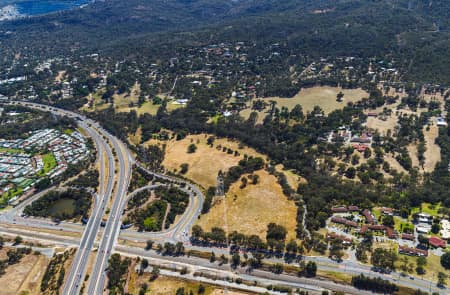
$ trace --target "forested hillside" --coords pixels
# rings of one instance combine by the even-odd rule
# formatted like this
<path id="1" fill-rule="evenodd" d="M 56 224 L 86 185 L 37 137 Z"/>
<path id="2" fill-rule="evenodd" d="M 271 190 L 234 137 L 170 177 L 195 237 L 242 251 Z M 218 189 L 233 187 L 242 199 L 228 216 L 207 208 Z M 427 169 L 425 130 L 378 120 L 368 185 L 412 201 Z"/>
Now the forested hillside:
<path id="1" fill-rule="evenodd" d="M 413 0 L 294 0 L 286 1 L 264 0 L 242 0 L 238 1 L 220 0 L 149 0 L 132 0 L 128 1 L 111 0 L 96 2 L 86 8 L 52 14 L 45 16 L 0 23 L 0 45 L 6 58 L 18 53 L 30 53 L 48 56 L 77 50 L 93 52 L 107 49 L 112 53 L 126 55 L 146 52 L 145 48 L 161 47 L 169 42 L 171 47 L 176 47 L 178 42 L 228 41 L 241 39 L 262 42 L 283 42 L 305 54 L 322 56 L 351 55 L 377 56 L 391 54 L 401 60 L 410 77 L 421 81 L 449 82 L 450 70 L 447 48 L 450 44 L 449 22 L 450 6 L 449 1 Z M 178 32 L 174 35 L 158 33 Z"/>
<path id="2" fill-rule="evenodd" d="M 86 8 L 62 12 L 40 17 L 28 18 L 0 24 L 0 44 L 6 57 L 19 52 L 50 56 L 74 50 L 100 51 L 105 49 L 122 54 L 132 53 L 121 47 L 112 45 L 124 44 L 131 45 L 130 50 L 137 50 L 163 43 L 188 40 L 205 40 L 205 36 L 218 41 L 227 40 L 252 39 L 259 42 L 287 42 L 304 54 L 329 55 L 353 55 L 376 56 L 391 54 L 402 59 L 412 78 L 441 82 L 448 82 L 446 77 L 450 68 L 447 50 L 449 43 L 449 24 L 450 4 L 446 1 L 414 0 L 342 0 L 338 1 L 324 0 L 317 1 L 307 0 L 276 1 L 270 0 L 242 0 L 238 1 L 218 0 L 172 0 L 168 1 L 154 0 L 149 1 L 139 0 L 124 1 L 111 0 L 97 2 Z M 156 34 L 169 31 L 185 32 L 182 36 L 174 39 L 166 34 L 162 35 Z"/>

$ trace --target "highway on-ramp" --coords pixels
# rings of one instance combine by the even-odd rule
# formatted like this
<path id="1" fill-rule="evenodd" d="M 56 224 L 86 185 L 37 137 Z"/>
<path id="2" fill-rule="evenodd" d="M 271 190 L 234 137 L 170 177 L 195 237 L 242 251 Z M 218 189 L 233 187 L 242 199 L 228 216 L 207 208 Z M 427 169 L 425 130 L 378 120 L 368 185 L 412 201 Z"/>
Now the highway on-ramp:
<path id="1" fill-rule="evenodd" d="M 82 116 L 72 112 L 52 107 L 26 102 L 14 102 L 14 103 L 45 111 L 49 111 L 58 115 L 71 117 L 78 119 L 78 125 L 88 133 L 92 138 L 96 145 L 100 162 L 100 189 L 98 195 L 95 199 L 94 208 L 84 231 L 77 251 L 63 289 L 63 294 L 74 295 L 79 295 L 86 270 L 89 257 L 92 252 L 97 235 L 109 199 L 112 194 L 115 173 L 114 158 L 113 154 L 109 145 L 105 138 L 112 138 L 109 134 L 101 129 L 97 124 Z M 108 177 L 105 184 L 105 178 L 106 168 Z M 106 152 L 106 161 L 104 156 L 103 156 Z M 119 180 L 118 184 L 123 184 Z"/>
<path id="2" fill-rule="evenodd" d="M 92 252 L 94 245 L 99 244 L 99 249 L 87 288 L 87 294 L 102 294 L 106 280 L 106 269 L 109 256 L 115 251 L 132 256 L 137 255 L 156 259 L 154 255 L 137 248 L 120 246 L 115 247 L 120 230 L 120 225 L 122 213 L 128 199 L 127 190 L 131 175 L 132 165 L 136 165 L 158 178 L 184 187 L 190 195 L 190 200 L 188 208 L 179 221 L 169 229 L 158 233 L 139 233 L 132 231 L 121 231 L 121 237 L 127 239 L 136 239 L 142 241 L 150 237 L 158 238 L 164 241 L 186 241 L 188 233 L 200 213 L 204 199 L 202 192 L 198 187 L 187 181 L 148 170 L 139 163 L 135 163 L 130 153 L 124 144 L 104 130 L 95 122 L 80 115 L 72 112 L 27 102 L 14 102 L 19 104 L 44 110 L 78 119 L 80 127 L 84 129 L 93 139 L 96 145 L 100 161 L 100 187 L 91 216 L 80 241 L 76 242 L 77 238 L 58 236 L 20 228 L 2 228 L 0 232 L 18 234 L 39 240 L 52 241 L 69 245 L 78 244 L 79 247 L 64 287 L 63 294 L 79 294 L 86 270 L 89 257 Z M 323 257 L 303 257 L 308 261 L 314 261 L 318 264 L 319 269 L 354 275 L 362 273 L 371 277 L 380 277 L 411 288 L 426 291 L 447 292 L 447 288 L 439 289 L 430 281 L 417 278 L 413 280 L 401 278 L 399 273 L 393 273 L 389 275 L 373 273 L 368 266 L 351 261 L 345 261 L 339 264 Z M 112 204 L 107 223 L 99 242 L 95 241 L 100 230 L 100 223 L 110 198 L 112 198 Z M 11 218 L 15 219 L 25 204 L 21 204 L 19 208 L 11 213 L 6 213 L 0 217 L 0 223 L 12 223 Z M 83 226 L 74 224 L 62 223 L 57 226 L 61 229 L 82 232 Z M 198 247 L 188 245 L 188 249 L 220 253 L 228 250 L 224 249 Z M 43 220 L 37 223 L 32 228 L 56 228 L 47 221 Z M 179 261 L 183 258 L 161 257 L 158 260 Z M 16 224 L 22 225 L 35 220 L 19 219 Z M 289 282 L 289 278 L 277 276 L 279 280 Z M 209 263 L 195 261 L 191 262 L 193 267 L 201 263 Z M 327 287 L 324 283 L 316 281 L 315 284 Z M 38 196 L 34 196 L 25 202 L 33 201 Z M 252 276 L 261 277 L 262 275 L 253 272 Z M 150 186 L 142 189 L 151 189 Z M 117 170 L 119 175 L 114 175 Z M 105 182 L 106 172 L 108 176 Z M 114 156 L 111 149 L 115 151 Z"/>

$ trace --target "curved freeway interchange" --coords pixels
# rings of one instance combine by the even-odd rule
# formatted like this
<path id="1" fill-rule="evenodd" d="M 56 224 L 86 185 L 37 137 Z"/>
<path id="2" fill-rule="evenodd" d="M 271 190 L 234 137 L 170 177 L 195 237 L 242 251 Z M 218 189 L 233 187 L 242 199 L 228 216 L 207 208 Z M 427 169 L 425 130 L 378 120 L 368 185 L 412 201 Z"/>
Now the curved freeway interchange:
<path id="1" fill-rule="evenodd" d="M 191 246 L 188 242 L 188 234 L 195 221 L 200 215 L 204 200 L 203 194 L 197 186 L 185 180 L 151 171 L 147 169 L 133 159 L 132 154 L 122 142 L 102 128 L 98 123 L 77 113 L 45 105 L 28 102 L 12 101 L 11 104 L 17 104 L 77 119 L 80 128 L 84 130 L 93 140 L 97 148 L 100 184 L 95 200 L 91 215 L 86 226 L 79 224 L 67 222 L 55 223 L 47 219 L 23 217 L 22 212 L 26 205 L 41 197 L 47 190 L 32 196 L 16 207 L 0 215 L 0 224 L 23 226 L 27 229 L 0 226 L 0 232 L 12 234 L 20 234 L 26 237 L 78 247 L 75 257 L 63 288 L 63 294 L 80 294 L 85 276 L 90 255 L 94 253 L 95 257 L 94 266 L 90 275 L 85 294 L 103 294 L 106 281 L 106 270 L 109 257 L 114 251 L 131 256 L 140 256 L 159 261 L 189 265 L 194 269 L 201 268 L 214 268 L 219 271 L 217 266 L 211 266 L 208 261 L 193 257 L 189 259 L 185 258 L 159 257 L 151 252 L 134 247 L 116 245 L 119 235 L 122 239 L 143 242 L 149 239 L 167 242 L 184 242 L 187 248 L 207 252 L 215 251 L 216 254 L 228 254 L 226 248 L 206 248 Z M 158 232 L 138 232 L 131 230 L 120 230 L 122 213 L 130 197 L 140 191 L 153 189 L 163 184 L 150 185 L 138 189 L 130 194 L 127 194 L 133 164 L 155 177 L 184 187 L 184 191 L 188 193 L 190 197 L 188 208 L 176 224 L 169 229 Z M 395 283 L 401 280 L 399 273 L 384 275 L 372 272 L 369 266 L 350 261 L 338 263 L 323 257 L 305 257 L 306 260 L 315 261 L 322 270 L 351 274 L 364 274 L 373 277 L 381 277 Z M 367 293 L 348 286 L 339 287 L 328 282 L 312 279 L 308 280 L 297 278 L 298 285 L 315 292 L 321 288 L 332 288 L 354 294 L 363 294 Z M 408 287 L 425 291 L 434 291 L 441 292 L 448 289 L 437 288 L 431 281 L 416 278 L 415 280 L 403 279 L 400 284 Z M 269 279 L 280 283 L 294 284 L 294 279 L 267 274 L 260 274 L 246 275 L 240 274 L 244 278 L 264 281 Z M 77 233 L 81 235 L 81 239 L 39 232 L 39 228 Z M 100 225 L 108 207 L 110 211 L 106 225 L 103 230 Z M 228 282 L 222 282 L 222 286 L 227 286 Z M 97 244 L 98 252 L 94 251 Z"/>
<path id="2" fill-rule="evenodd" d="M 99 179 L 100 185 L 91 216 L 85 228 L 79 224 L 79 229 L 82 233 L 81 240 L 63 290 L 63 294 L 79 294 L 85 277 L 89 256 L 93 251 L 97 236 L 100 230 L 100 224 L 109 204 L 110 199 L 112 201 L 107 223 L 100 237 L 98 250 L 86 294 L 102 294 L 105 284 L 108 259 L 113 250 L 118 238 L 120 230 L 122 213 L 128 200 L 127 191 L 131 176 L 131 172 L 134 161 L 133 156 L 125 145 L 95 122 L 82 115 L 69 111 L 49 106 L 28 102 L 15 101 L 11 104 L 17 104 L 77 119 L 79 127 L 85 131 L 93 140 L 96 145 L 100 167 Z M 183 180 L 150 171 L 141 166 L 145 171 L 158 178 L 185 185 L 190 196 L 189 206 L 178 223 L 169 230 L 156 233 L 141 233 L 140 237 L 165 237 L 170 234 L 172 242 L 186 235 L 201 211 L 204 197 L 199 188 L 192 184 Z M 20 223 L 28 226 L 30 220 L 10 214 L 2 216 L 1 221 L 9 221 L 12 217 L 15 224 Z M 31 198 L 12 212 L 21 214 L 26 205 L 40 197 L 42 193 Z M 39 224 L 47 228 L 54 229 L 54 224 L 48 221 L 39 219 Z M 62 229 L 68 228 L 72 231 L 78 231 L 71 223 L 63 223 L 58 226 Z"/>

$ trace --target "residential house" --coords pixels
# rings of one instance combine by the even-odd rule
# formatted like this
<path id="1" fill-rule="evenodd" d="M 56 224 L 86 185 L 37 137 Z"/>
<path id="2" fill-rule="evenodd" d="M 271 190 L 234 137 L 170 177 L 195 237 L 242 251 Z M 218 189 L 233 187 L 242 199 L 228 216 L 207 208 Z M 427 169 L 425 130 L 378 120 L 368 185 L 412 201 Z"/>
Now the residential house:
<path id="1" fill-rule="evenodd" d="M 446 246 L 446 241 L 436 237 L 430 237 L 429 239 L 429 243 L 432 247 L 437 248 L 445 248 Z"/>
<path id="2" fill-rule="evenodd" d="M 375 224 L 377 222 L 375 217 L 373 215 L 370 210 L 366 209 L 365 209 L 362 214 L 363 214 L 363 215 L 366 219 L 367 223 L 371 224 Z"/>
<path id="3" fill-rule="evenodd" d="M 401 254 L 403 254 L 413 256 L 421 256 L 425 257 L 428 256 L 428 251 L 426 250 L 416 248 L 412 248 L 405 246 L 399 246 L 399 248 L 398 252 Z"/>

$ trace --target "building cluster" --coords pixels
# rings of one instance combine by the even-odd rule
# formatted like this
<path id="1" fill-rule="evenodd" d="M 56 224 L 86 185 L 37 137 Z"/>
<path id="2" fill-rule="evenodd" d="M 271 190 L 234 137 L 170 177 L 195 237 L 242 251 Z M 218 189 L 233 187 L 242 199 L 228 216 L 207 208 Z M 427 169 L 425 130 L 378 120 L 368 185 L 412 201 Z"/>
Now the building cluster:
<path id="1" fill-rule="evenodd" d="M 70 83 L 66 81 L 62 83 L 61 90 L 61 95 L 63 99 L 65 99 L 71 97 L 73 94 L 73 90 Z"/>
<path id="2" fill-rule="evenodd" d="M 22 194 L 26 194 L 44 176 L 52 179 L 62 174 L 67 169 L 69 164 L 73 165 L 88 158 L 89 150 L 85 139 L 79 132 L 75 131 L 70 134 L 66 134 L 54 129 L 44 129 L 32 132 L 28 138 L 24 139 L 6 140 L 0 138 L 0 149 L 4 151 L 0 153 L 0 196 L 5 194 L 11 197 L 8 202 L 14 202 Z M 16 194 L 7 194 L 11 190 L 15 190 Z"/>
<path id="3" fill-rule="evenodd" d="M 428 234 L 431 230 L 431 225 L 433 222 L 433 216 L 423 213 L 417 213 L 413 231 L 411 233 L 407 232 L 400 234 L 391 227 L 383 224 L 379 224 L 377 219 L 374 215 L 371 210 L 367 209 L 362 210 L 356 206 L 342 206 L 335 206 L 331 208 L 333 215 L 330 220 L 333 223 L 342 225 L 347 228 L 352 229 L 352 233 L 360 236 L 370 232 L 381 234 L 392 240 L 402 240 L 403 242 L 399 243 L 399 253 L 407 255 L 422 256 L 428 256 L 428 250 L 419 244 L 416 248 L 412 246 L 417 239 L 418 234 Z M 442 238 L 435 236 L 428 237 L 428 245 L 435 248 L 446 248 L 447 244 L 446 240 L 450 238 L 450 223 L 447 219 L 440 222 L 440 233 Z M 398 213 L 395 209 L 383 207 L 379 209 L 381 215 L 395 216 Z"/>
<path id="4" fill-rule="evenodd" d="M 345 126 L 341 126 L 336 130 L 330 132 L 325 136 L 324 140 L 330 143 L 341 143 L 348 146 L 351 146 L 360 152 L 364 152 L 368 148 L 372 146 L 372 134 L 369 132 L 365 132 L 357 133 L 353 132 L 349 127 Z"/>

